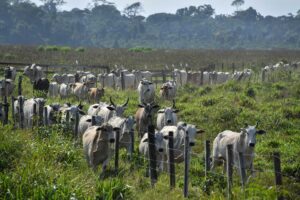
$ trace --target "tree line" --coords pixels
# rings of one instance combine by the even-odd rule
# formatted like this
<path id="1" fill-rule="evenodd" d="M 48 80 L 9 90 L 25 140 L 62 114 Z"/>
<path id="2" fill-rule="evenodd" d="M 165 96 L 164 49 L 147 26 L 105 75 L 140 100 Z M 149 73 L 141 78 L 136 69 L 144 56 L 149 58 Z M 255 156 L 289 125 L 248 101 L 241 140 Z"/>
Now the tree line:
<path id="1" fill-rule="evenodd" d="M 278 49 L 282 48 L 299 49 L 300 45 L 300 9 L 295 15 L 291 14 L 277 17 L 271 16 L 263 16 L 251 7 L 243 10 L 238 9 L 231 15 L 216 15 L 213 7 L 207 4 L 198 6 L 191 6 L 178 9 L 175 14 L 165 13 L 158 13 L 145 17 L 141 15 L 142 4 L 139 1 L 127 7 L 122 11 L 118 10 L 113 3 L 103 0 L 93 0 L 88 8 L 82 9 L 75 8 L 70 11 L 61 11 L 58 7 L 65 2 L 62 0 L 41 0 L 43 3 L 40 7 L 28 0 L 0 0 L 0 44 L 51 45 L 87 46 L 105 48 L 129 48 L 138 46 L 156 48 L 179 48 L 240 49 Z M 238 0 L 238 2 L 231 5 L 239 7 L 242 1 Z"/>

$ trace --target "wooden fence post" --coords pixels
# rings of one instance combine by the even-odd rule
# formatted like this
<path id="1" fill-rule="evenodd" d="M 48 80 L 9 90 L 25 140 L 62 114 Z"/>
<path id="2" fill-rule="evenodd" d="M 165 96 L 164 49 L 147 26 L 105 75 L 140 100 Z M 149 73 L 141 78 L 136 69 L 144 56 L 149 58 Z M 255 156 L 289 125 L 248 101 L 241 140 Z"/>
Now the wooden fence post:
<path id="1" fill-rule="evenodd" d="M 0 103 L 0 119 L 3 124 L 4 119 L 2 107 L 2 105 L 4 104 Z"/>
<path id="2" fill-rule="evenodd" d="M 130 137 L 131 145 L 130 149 L 131 147 L 130 154 L 130 159 L 134 158 L 133 157 L 134 149 L 134 129 L 131 129 L 130 132 Z"/>
<path id="3" fill-rule="evenodd" d="M 263 68 L 262 73 L 262 82 L 265 82 L 265 78 L 266 72 Z"/>
<path id="4" fill-rule="evenodd" d="M 163 83 L 167 82 L 166 81 L 166 77 L 165 70 L 162 70 L 162 73 Z"/>
<path id="5" fill-rule="evenodd" d="M 12 118 L 13 128 L 15 128 L 15 115 L 14 104 L 15 100 L 14 96 L 11 96 L 11 108 Z"/>
<path id="6" fill-rule="evenodd" d="M 39 114 L 39 119 L 38 124 L 39 126 L 43 126 L 44 122 L 43 124 L 43 118 L 44 106 L 45 102 L 44 101 L 40 101 L 39 104 L 39 108 L 38 112 L 39 110 L 38 116 Z"/>
<path id="7" fill-rule="evenodd" d="M 232 182 L 233 166 L 233 145 L 227 145 L 226 154 L 226 160 L 227 168 L 226 166 L 227 174 L 227 199 L 232 199 L 232 195 L 231 191 L 232 187 Z"/>
<path id="8" fill-rule="evenodd" d="M 66 129 L 68 130 L 70 127 L 70 115 L 69 110 L 66 110 Z"/>
<path id="9" fill-rule="evenodd" d="M 3 117 L 4 121 L 3 119 L 3 125 L 7 125 L 8 123 L 8 119 L 9 109 L 9 105 L 7 100 L 7 96 L 4 96 L 4 105 L 3 103 L 4 109 L 4 119 Z"/>
<path id="10" fill-rule="evenodd" d="M 174 134 L 171 130 L 168 134 L 169 138 L 168 137 L 169 141 L 168 145 L 169 151 L 169 165 L 170 181 L 170 185 L 171 189 L 174 188 L 175 188 L 175 184 L 176 182 L 175 177 L 175 173 L 174 156 L 174 145 L 173 134 Z"/>
<path id="11" fill-rule="evenodd" d="M 75 129 L 74 134 L 75 142 L 78 138 L 78 133 L 79 119 L 79 113 L 77 110 L 75 118 Z"/>
<path id="12" fill-rule="evenodd" d="M 96 125 L 96 116 L 94 114 L 92 117 L 91 125 L 94 126 Z"/>
<path id="13" fill-rule="evenodd" d="M 125 85 L 124 72 L 121 72 L 121 89 L 124 90 L 125 90 Z"/>
<path id="14" fill-rule="evenodd" d="M 232 73 L 236 72 L 235 71 L 235 65 L 236 64 L 232 63 Z"/>
<path id="15" fill-rule="evenodd" d="M 119 145 L 120 135 L 120 131 L 118 128 L 115 132 L 115 173 L 118 173 L 119 163 Z"/>
<path id="16" fill-rule="evenodd" d="M 280 153 L 278 152 L 274 152 L 273 154 L 274 166 L 275 178 L 275 182 L 277 189 L 280 188 L 280 187 L 282 184 L 281 166 Z M 280 194 L 278 194 L 277 198 L 278 200 L 282 200 L 284 199 L 282 195 Z"/>
<path id="17" fill-rule="evenodd" d="M 149 161 L 150 175 L 151 183 L 152 187 L 153 187 L 157 180 L 156 161 L 156 157 L 155 140 L 155 127 L 153 125 L 149 125 L 148 128 L 148 139 L 149 151 L 149 155 L 150 163 Z"/>
<path id="18" fill-rule="evenodd" d="M 185 132 L 184 154 L 184 188 L 183 193 L 184 191 L 184 196 L 185 198 L 188 197 L 188 192 L 189 176 L 189 155 L 190 157 L 189 150 L 189 138 L 188 131 Z"/>
<path id="19" fill-rule="evenodd" d="M 23 97 L 21 96 L 18 97 L 19 111 L 18 110 L 19 114 L 19 127 L 22 129 L 24 129 L 24 115 L 23 104 L 24 106 Z"/>
<path id="20" fill-rule="evenodd" d="M 200 82 L 201 87 L 202 86 L 204 82 L 203 80 L 204 76 L 204 71 L 202 69 L 201 71 L 200 74 L 201 72 L 200 78 L 201 76 Z"/>
<path id="21" fill-rule="evenodd" d="M 221 66 L 222 72 L 224 72 L 224 64 L 223 62 Z"/>
<path id="22" fill-rule="evenodd" d="M 48 126 L 49 122 L 48 121 L 48 110 L 46 106 L 44 108 L 44 126 Z"/>
<path id="23" fill-rule="evenodd" d="M 207 140 L 205 142 L 205 174 L 206 178 L 208 174 L 208 171 L 210 171 L 210 142 L 211 141 Z"/>
<path id="24" fill-rule="evenodd" d="M 33 127 L 37 125 L 36 121 L 37 123 L 37 105 L 35 104 L 33 104 L 33 111 L 32 126 L 32 130 L 33 128 Z"/>
<path id="25" fill-rule="evenodd" d="M 242 152 L 239 152 L 239 167 L 241 180 L 242 188 L 244 189 L 245 184 L 246 180 L 246 173 L 244 161 L 244 156 Z"/>

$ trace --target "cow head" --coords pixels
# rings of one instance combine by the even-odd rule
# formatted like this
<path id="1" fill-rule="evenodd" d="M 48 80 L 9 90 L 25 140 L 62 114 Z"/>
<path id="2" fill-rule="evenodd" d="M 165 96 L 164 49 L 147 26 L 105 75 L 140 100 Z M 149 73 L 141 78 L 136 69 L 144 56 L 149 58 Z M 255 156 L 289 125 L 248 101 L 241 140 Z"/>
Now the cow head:
<path id="1" fill-rule="evenodd" d="M 164 152 L 166 146 L 165 143 L 164 138 L 162 133 L 156 130 L 155 133 L 155 147 L 157 152 L 162 153 Z M 148 143 L 149 140 L 148 137 L 146 137 L 141 141 L 144 143 Z"/>
<path id="2" fill-rule="evenodd" d="M 142 102 L 144 103 L 137 105 L 139 106 L 137 107 L 144 108 L 144 110 L 143 115 L 147 118 L 152 118 L 153 114 L 155 109 L 159 108 L 159 106 L 153 102 L 151 103 L 146 103 Z"/>
<path id="3" fill-rule="evenodd" d="M 98 126 L 104 123 L 104 121 L 103 117 L 97 115 L 93 115 L 93 116 L 88 118 L 87 120 L 86 118 L 86 122 L 92 123 L 92 117 L 96 118 L 95 119 L 95 125 L 99 125 Z"/>
<path id="4" fill-rule="evenodd" d="M 125 103 L 121 105 L 116 105 L 113 101 L 111 96 L 110 98 L 110 103 L 111 105 L 107 107 L 110 110 L 115 110 L 116 114 L 116 116 L 122 116 L 124 112 L 127 107 L 129 100 L 129 99 L 128 97 Z"/>
<path id="5" fill-rule="evenodd" d="M 175 104 L 175 100 L 173 100 L 173 104 L 172 107 L 168 107 L 164 109 L 159 110 L 158 113 L 164 114 L 164 124 L 167 125 L 175 125 L 177 121 L 177 118 L 176 113 L 180 111 L 177 109 L 176 108 Z"/>
<path id="6" fill-rule="evenodd" d="M 263 134 L 267 133 L 263 130 L 258 130 L 256 129 L 258 125 L 258 121 L 257 124 L 253 126 L 251 126 L 247 124 L 245 124 L 245 128 L 242 128 L 241 131 L 241 138 L 245 139 L 246 144 L 249 148 L 250 147 L 254 148 L 256 143 L 256 134 Z"/>
<path id="7" fill-rule="evenodd" d="M 204 133 L 204 130 L 200 129 L 198 129 L 194 126 L 196 125 L 188 124 L 187 124 L 183 122 L 179 122 L 177 125 L 178 129 L 178 131 L 184 131 L 185 134 L 183 135 L 188 134 L 189 138 L 189 146 L 195 146 L 195 138 L 197 134 Z"/>
<path id="8" fill-rule="evenodd" d="M 107 123 L 104 123 L 104 124 L 96 128 L 96 135 L 93 141 L 93 146 L 92 144 L 93 150 L 93 152 L 97 152 L 101 147 L 101 142 L 105 142 L 114 143 L 115 141 L 114 130 L 112 126 Z"/>
<path id="9" fill-rule="evenodd" d="M 131 116 L 129 116 L 129 117 L 125 119 L 123 128 L 122 132 L 128 134 L 130 134 L 128 133 L 132 130 L 135 123 L 135 121 L 133 117 Z"/>

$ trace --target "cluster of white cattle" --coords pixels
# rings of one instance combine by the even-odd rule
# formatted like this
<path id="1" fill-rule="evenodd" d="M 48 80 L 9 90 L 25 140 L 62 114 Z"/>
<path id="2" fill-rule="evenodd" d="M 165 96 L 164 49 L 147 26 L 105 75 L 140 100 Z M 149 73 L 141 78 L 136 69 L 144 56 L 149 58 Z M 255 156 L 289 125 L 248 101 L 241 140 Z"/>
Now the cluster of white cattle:
<path id="1" fill-rule="evenodd" d="M 285 64 L 286 63 L 282 62 L 283 61 L 279 62 L 274 65 L 265 66 L 261 71 L 262 71 L 263 80 L 270 80 L 275 77 L 271 76 L 275 73 L 273 72 L 279 72 L 281 71 L 286 72 L 290 72 L 299 70 L 298 66 L 300 66 L 300 62 L 295 63 L 291 64 Z"/>

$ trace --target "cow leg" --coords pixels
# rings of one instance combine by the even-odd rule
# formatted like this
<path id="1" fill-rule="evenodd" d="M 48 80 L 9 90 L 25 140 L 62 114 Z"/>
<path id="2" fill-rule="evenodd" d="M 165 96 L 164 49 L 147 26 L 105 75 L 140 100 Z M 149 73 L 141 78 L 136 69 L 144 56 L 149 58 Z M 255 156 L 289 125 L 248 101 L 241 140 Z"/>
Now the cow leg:
<path id="1" fill-rule="evenodd" d="M 102 167 L 102 171 L 99 176 L 99 179 L 103 179 L 104 177 L 105 172 L 107 168 L 107 165 L 109 161 L 109 159 L 107 159 L 103 162 Z"/>

